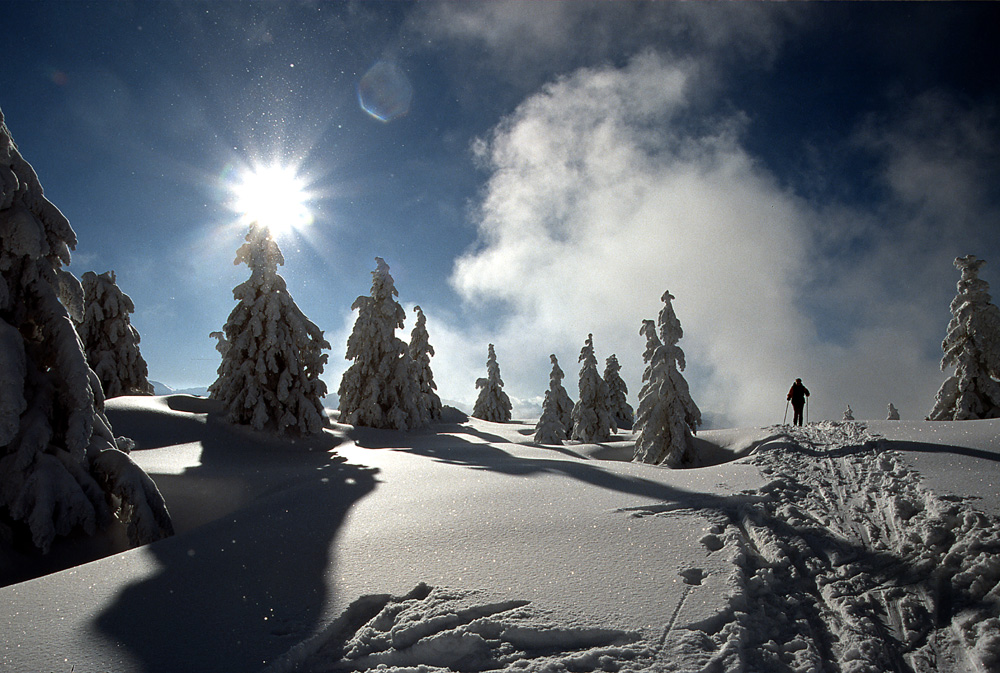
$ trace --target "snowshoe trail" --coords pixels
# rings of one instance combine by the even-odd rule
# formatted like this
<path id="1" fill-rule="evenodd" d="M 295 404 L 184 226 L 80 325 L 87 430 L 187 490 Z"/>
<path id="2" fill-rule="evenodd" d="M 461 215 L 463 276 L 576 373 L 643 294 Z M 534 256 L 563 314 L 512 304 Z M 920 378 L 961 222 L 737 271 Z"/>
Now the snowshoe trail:
<path id="1" fill-rule="evenodd" d="M 1000 670 L 1000 521 L 976 511 L 960 499 L 936 495 L 921 487 L 919 476 L 862 423 L 822 423 L 799 428 L 785 428 L 751 458 L 772 481 L 757 492 L 730 507 L 700 512 L 715 524 L 703 542 L 710 553 L 730 553 L 734 565 L 728 611 L 703 624 L 675 625 L 663 646 L 680 670 L 798 672 L 810 671 L 927 673 L 943 668 L 981 673 Z M 652 507 L 632 515 L 663 515 L 665 509 Z"/>
<path id="2" fill-rule="evenodd" d="M 454 671 L 619 671 L 628 662 L 638 663 L 637 670 L 646 669 L 652 655 L 636 633 L 597 627 L 567 627 L 524 600 L 491 601 L 483 592 L 419 585 L 406 596 L 372 595 L 358 599 L 322 633 L 294 649 L 267 671 L 295 671 L 311 673 L 342 671 L 416 672 L 427 673 Z"/>

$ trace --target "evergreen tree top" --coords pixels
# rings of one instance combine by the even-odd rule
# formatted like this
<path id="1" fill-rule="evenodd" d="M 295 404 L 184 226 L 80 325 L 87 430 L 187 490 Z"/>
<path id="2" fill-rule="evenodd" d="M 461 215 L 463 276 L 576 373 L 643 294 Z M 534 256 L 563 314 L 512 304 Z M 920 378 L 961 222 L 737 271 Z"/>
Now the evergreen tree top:
<path id="1" fill-rule="evenodd" d="M 250 226 L 245 237 L 246 242 L 237 251 L 234 264 L 246 263 L 252 273 L 260 271 L 271 275 L 277 273 L 277 267 L 284 264 L 283 256 L 269 229 L 255 221 Z"/>
<path id="2" fill-rule="evenodd" d="M 550 354 L 550 361 L 553 367 L 550 373 L 550 384 L 554 386 L 560 384 L 565 375 L 559 366 L 557 358 L 555 354 Z"/>
<path id="3" fill-rule="evenodd" d="M 677 343 L 683 336 L 683 331 L 679 320 L 676 315 L 672 306 L 672 300 L 676 298 L 667 290 L 660 299 L 664 302 L 664 306 L 659 313 L 658 320 L 660 331 L 660 335 L 662 343 L 672 345 Z"/>
<path id="4" fill-rule="evenodd" d="M 594 353 L 593 336 L 592 334 L 588 334 L 585 344 L 581 349 L 581 352 L 578 361 L 583 362 L 586 367 L 597 367 L 597 361 Z"/>

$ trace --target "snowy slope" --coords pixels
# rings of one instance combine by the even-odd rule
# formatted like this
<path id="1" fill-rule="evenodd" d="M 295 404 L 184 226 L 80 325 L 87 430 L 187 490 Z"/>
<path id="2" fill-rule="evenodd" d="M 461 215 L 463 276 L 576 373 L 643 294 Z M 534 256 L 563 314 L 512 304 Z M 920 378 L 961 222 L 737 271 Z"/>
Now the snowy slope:
<path id="1" fill-rule="evenodd" d="M 220 421 L 211 401 L 185 396 L 113 399 L 107 404 L 116 432 L 136 439 L 135 460 L 155 478 L 171 509 L 177 533 L 173 538 L 0 590 L 0 671 L 309 671 L 379 669 L 393 671 L 566 670 L 733 671 L 1000 671 L 998 497 L 1000 421 L 840 423 L 701 433 L 717 464 L 690 470 L 671 470 L 621 461 L 632 451 L 626 434 L 604 445 L 536 446 L 531 425 L 470 421 L 407 434 L 337 425 L 321 439 L 295 443 L 270 439 Z"/>

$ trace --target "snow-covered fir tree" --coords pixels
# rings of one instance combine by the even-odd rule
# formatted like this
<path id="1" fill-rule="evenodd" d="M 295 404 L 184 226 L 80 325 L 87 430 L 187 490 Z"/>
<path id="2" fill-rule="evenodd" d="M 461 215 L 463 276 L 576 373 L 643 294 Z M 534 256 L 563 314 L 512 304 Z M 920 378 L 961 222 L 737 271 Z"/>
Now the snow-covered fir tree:
<path id="1" fill-rule="evenodd" d="M 855 420 L 852 409 L 851 409 L 850 405 L 847 405 L 843 415 L 843 421 L 851 421 Z"/>
<path id="2" fill-rule="evenodd" d="M 892 403 L 889 403 L 887 410 L 887 420 L 900 420 L 899 412 Z"/>
<path id="3" fill-rule="evenodd" d="M 579 377 L 579 397 L 572 411 L 573 426 L 571 435 L 573 439 L 589 443 L 607 441 L 617 429 L 613 415 L 609 407 L 609 389 L 607 383 L 600 376 L 594 350 L 592 334 L 589 333 L 578 359 L 582 363 Z"/>
<path id="4" fill-rule="evenodd" d="M 16 530 L 23 529 L 36 548 L 48 552 L 56 538 L 78 530 L 89 535 L 112 524 L 116 517 L 125 524 L 132 544 L 148 543 L 173 533 L 165 503 L 152 479 L 127 455 L 133 443 L 125 438 L 115 438 L 104 411 L 104 397 L 99 379 L 89 367 L 70 314 L 79 321 L 83 316 L 83 290 L 78 280 L 62 267 L 70 263 L 70 253 L 78 239 L 64 215 L 45 197 L 35 171 L 23 158 L 12 139 L 0 111 L 0 546 L 22 537 Z"/>
<path id="5" fill-rule="evenodd" d="M 572 412 L 573 404 L 562 384 L 564 374 L 559 365 L 555 355 L 551 353 L 550 358 L 553 367 L 550 373 L 550 385 L 545 394 L 542 407 L 542 414 L 536 425 L 534 438 L 537 443 L 548 444 L 560 444 L 567 439 L 572 422 Z"/>
<path id="6" fill-rule="evenodd" d="M 493 344 L 489 344 L 488 348 L 487 371 L 487 377 L 477 379 L 476 386 L 480 390 L 471 416 L 493 422 L 506 422 L 511 420 L 512 406 L 508 396 L 503 390 L 504 383 L 502 379 Z"/>
<path id="7" fill-rule="evenodd" d="M 651 320 L 644 320 L 640 333 L 648 339 L 643 357 L 646 364 L 635 424 L 635 460 L 674 467 L 693 464 L 694 460 L 691 438 L 701 421 L 701 413 L 691 397 L 687 383 L 680 372 L 685 368 L 684 353 L 677 344 L 683 335 L 681 325 L 674 312 L 671 301 L 675 297 L 666 291 L 661 298 L 665 304 L 659 315 L 657 325 Z"/>
<path id="8" fill-rule="evenodd" d="M 420 306 L 415 306 L 414 310 L 417 315 L 416 323 L 411 333 L 411 338 L 409 346 L 409 353 L 414 365 L 414 376 L 420 391 L 420 409 L 422 424 L 440 420 L 442 412 L 442 404 L 436 392 L 437 387 L 434 381 L 429 359 L 436 354 L 429 341 L 429 336 L 426 326 L 426 318 Z"/>
<path id="9" fill-rule="evenodd" d="M 346 358 L 355 362 L 344 372 L 339 389 L 340 422 L 353 425 L 404 430 L 424 425 L 421 389 L 414 374 L 415 368 L 407 344 L 395 336 L 395 330 L 403 328 L 406 313 L 395 298 L 398 294 L 388 266 L 382 258 L 376 257 L 376 268 L 372 273 L 371 292 L 369 296 L 358 296 L 351 308 L 358 310 L 358 316 L 347 344 Z"/>
<path id="10" fill-rule="evenodd" d="M 99 275 L 89 271 L 82 275 L 85 309 L 83 319 L 76 327 L 83 344 L 88 363 L 97 375 L 107 398 L 125 395 L 151 395 L 154 389 L 148 381 L 148 367 L 139 350 L 140 334 L 131 324 L 129 316 L 135 311 L 134 303 L 117 285 L 114 270 Z"/>
<path id="11" fill-rule="evenodd" d="M 962 420 L 1000 417 L 1000 383 L 995 379 L 1000 378 L 1000 309 L 991 302 L 988 283 L 978 277 L 979 268 L 986 262 L 972 255 L 956 258 L 954 263 L 961 273 L 957 286 L 957 294 L 950 306 L 952 315 L 942 347 L 944 352 L 941 363 L 942 371 L 953 366 L 956 371 L 942 385 L 936 396 L 934 407 L 928 416 L 929 420 Z"/>
<path id="12" fill-rule="evenodd" d="M 609 408 L 617 428 L 631 430 L 634 422 L 634 411 L 627 401 L 628 388 L 619 374 L 621 367 L 614 353 L 607 359 L 603 378 L 609 388 Z"/>
<path id="13" fill-rule="evenodd" d="M 209 388 L 210 396 L 225 403 L 231 422 L 288 434 L 306 435 L 320 433 L 326 423 L 322 401 L 327 387 L 320 377 L 329 356 L 321 351 L 330 348 L 320 329 L 306 317 L 293 300 L 277 270 L 284 262 L 281 252 L 267 227 L 255 223 L 250 226 L 243 243 L 237 252 L 234 264 L 246 264 L 250 270 L 250 279 L 234 288 L 233 295 L 237 302 L 224 327 L 217 347 L 223 355 L 216 380 Z"/>

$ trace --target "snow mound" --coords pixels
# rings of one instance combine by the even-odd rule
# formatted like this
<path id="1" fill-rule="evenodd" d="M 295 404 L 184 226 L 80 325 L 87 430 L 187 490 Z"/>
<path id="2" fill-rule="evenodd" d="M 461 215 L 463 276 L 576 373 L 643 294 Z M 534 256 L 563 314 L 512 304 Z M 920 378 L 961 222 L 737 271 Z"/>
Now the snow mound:
<path id="1" fill-rule="evenodd" d="M 389 673 L 473 672 L 484 671 L 581 671 L 624 670 L 623 662 L 632 662 L 646 669 L 654 654 L 639 634 L 594 626 L 566 626 L 525 600 L 498 600 L 481 591 L 434 587 L 421 583 L 405 596 L 396 597 L 385 594 L 364 596 L 353 602 L 338 619 L 315 637 L 298 646 L 266 671 L 271 673 L 379 670 Z"/>
<path id="2" fill-rule="evenodd" d="M 712 524 L 702 541 L 709 553 L 729 553 L 734 565 L 728 610 L 716 617 L 683 629 L 669 630 L 664 643 L 684 669 L 813 671 L 833 662 L 844 672 L 879 671 L 1000 670 L 1000 519 L 978 512 L 961 497 L 936 495 L 922 487 L 919 475 L 907 466 L 899 453 L 885 449 L 889 444 L 861 424 L 828 422 L 803 428 L 782 427 L 751 459 L 771 481 L 748 498 L 731 500 L 731 506 L 701 512 Z M 629 508 L 638 517 L 677 514 L 676 505 Z"/>

